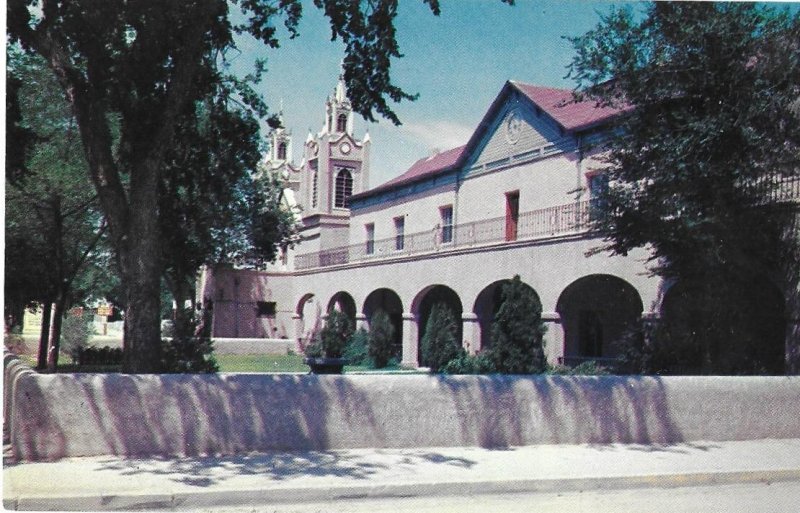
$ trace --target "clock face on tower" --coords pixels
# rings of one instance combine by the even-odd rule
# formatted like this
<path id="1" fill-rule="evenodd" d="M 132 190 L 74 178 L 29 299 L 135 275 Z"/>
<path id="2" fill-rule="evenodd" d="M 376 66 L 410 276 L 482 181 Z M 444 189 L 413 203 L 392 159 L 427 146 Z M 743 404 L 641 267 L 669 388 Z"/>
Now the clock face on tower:
<path id="1" fill-rule="evenodd" d="M 350 143 L 344 142 L 339 146 L 341 153 L 345 154 L 345 155 L 350 153 L 351 149 Z"/>

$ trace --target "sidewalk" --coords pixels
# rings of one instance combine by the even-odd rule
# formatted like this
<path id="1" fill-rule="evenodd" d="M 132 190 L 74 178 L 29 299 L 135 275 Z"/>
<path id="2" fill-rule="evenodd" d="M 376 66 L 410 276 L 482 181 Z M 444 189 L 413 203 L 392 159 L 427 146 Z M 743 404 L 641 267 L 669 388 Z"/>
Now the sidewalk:
<path id="1" fill-rule="evenodd" d="M 571 491 L 649 487 L 673 487 L 718 484 L 800 481 L 800 439 L 727 442 L 697 442 L 665 446 L 621 445 L 560 445 L 532 446 L 495 450 L 475 448 L 365 449 L 326 452 L 274 453 L 233 457 L 165 459 L 126 459 L 115 457 L 76 458 L 53 462 L 10 464 L 3 468 L 3 501 L 6 509 L 34 510 L 197 509 L 219 506 L 255 506 L 275 503 L 326 502 L 347 498 L 420 497 L 490 493 Z"/>

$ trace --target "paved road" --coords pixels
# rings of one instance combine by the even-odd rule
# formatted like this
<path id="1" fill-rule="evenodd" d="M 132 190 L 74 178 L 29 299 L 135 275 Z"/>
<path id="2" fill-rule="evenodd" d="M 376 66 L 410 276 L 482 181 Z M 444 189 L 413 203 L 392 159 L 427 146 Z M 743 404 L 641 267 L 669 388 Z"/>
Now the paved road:
<path id="1" fill-rule="evenodd" d="M 240 513 L 326 513 L 330 512 L 365 513 L 392 512 L 407 513 L 484 513 L 488 512 L 519 513 L 621 513 L 628 512 L 643 513 L 795 513 L 800 510 L 800 482 L 769 483 L 706 486 L 665 489 L 644 488 L 625 490 L 591 491 L 560 493 L 519 493 L 496 495 L 471 495 L 455 497 L 442 497 L 362 499 L 323 503 L 256 505 L 209 508 L 196 511 Z"/>

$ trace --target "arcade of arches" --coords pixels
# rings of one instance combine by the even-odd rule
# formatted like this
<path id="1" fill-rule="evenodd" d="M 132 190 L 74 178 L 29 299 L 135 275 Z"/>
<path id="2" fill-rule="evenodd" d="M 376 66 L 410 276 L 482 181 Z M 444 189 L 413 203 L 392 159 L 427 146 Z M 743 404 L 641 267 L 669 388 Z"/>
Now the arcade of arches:
<path id="1" fill-rule="evenodd" d="M 301 348 L 320 330 L 326 313 L 334 309 L 345 313 L 357 327 L 367 328 L 375 313 L 382 310 L 387 313 L 395 329 L 394 353 L 408 366 L 424 365 L 420 352 L 420 345 L 433 305 L 444 302 L 461 321 L 458 336 L 467 351 L 474 353 L 490 346 L 491 325 L 501 303 L 503 284 L 509 280 L 500 280 L 489 284 L 478 293 L 472 303 L 464 302 L 464 295 L 443 284 L 431 285 L 406 298 L 390 288 L 376 288 L 359 301 L 349 291 L 340 291 L 325 300 L 306 293 L 298 302 L 295 315 Z M 561 363 L 573 365 L 589 360 L 608 363 L 617 358 L 621 350 L 620 340 L 638 326 L 645 312 L 640 294 L 631 284 L 619 277 L 603 274 L 594 274 L 577 279 L 565 287 L 558 297 L 553 312 L 542 314 L 547 328 L 545 339 L 548 345 L 559 345 L 554 359 L 552 350 L 549 354 L 551 364 Z M 764 307 L 752 313 L 762 326 L 765 344 L 758 352 L 766 371 L 779 373 L 783 354 L 782 335 L 785 325 L 782 296 L 771 290 L 758 302 Z M 659 315 L 679 319 L 687 325 L 703 319 L 696 314 L 703 311 L 690 301 L 682 287 L 674 286 L 665 293 Z M 535 287 L 527 285 L 539 297 Z"/>

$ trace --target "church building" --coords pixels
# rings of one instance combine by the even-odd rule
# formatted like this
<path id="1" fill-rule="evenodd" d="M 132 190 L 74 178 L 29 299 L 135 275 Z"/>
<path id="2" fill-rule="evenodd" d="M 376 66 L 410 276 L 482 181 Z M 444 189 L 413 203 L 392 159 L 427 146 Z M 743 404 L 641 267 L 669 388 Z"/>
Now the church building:
<path id="1" fill-rule="evenodd" d="M 403 366 L 421 367 L 420 343 L 433 305 L 445 301 L 461 320 L 459 336 L 467 351 L 474 353 L 489 345 L 490 324 L 499 306 L 501 285 L 516 275 L 535 292 L 543 307 L 547 361 L 572 365 L 588 360 L 611 361 L 619 354 L 618 340 L 643 320 L 659 316 L 664 305 L 670 304 L 669 284 L 647 272 L 648 251 L 641 249 L 622 256 L 591 252 L 603 244 L 588 228 L 600 205 L 593 199 L 607 183 L 598 154 L 611 122 L 625 112 L 587 102 L 574 102 L 571 91 L 509 81 L 504 85 L 465 145 L 419 159 L 404 174 L 376 186 L 369 185 L 370 136 L 357 136 L 343 78 L 325 103 L 321 131 L 306 138 L 300 163 L 292 163 L 292 133 L 284 128 L 272 130 L 264 169 L 284 178 L 286 206 L 298 213 L 299 242 L 264 271 L 221 267 L 202 271 L 197 298 L 213 310 L 213 338 L 290 339 L 300 351 L 320 331 L 326 314 L 334 308 L 344 312 L 359 326 L 367 327 L 375 311 L 384 310 L 395 325 L 396 353 Z"/>

